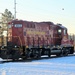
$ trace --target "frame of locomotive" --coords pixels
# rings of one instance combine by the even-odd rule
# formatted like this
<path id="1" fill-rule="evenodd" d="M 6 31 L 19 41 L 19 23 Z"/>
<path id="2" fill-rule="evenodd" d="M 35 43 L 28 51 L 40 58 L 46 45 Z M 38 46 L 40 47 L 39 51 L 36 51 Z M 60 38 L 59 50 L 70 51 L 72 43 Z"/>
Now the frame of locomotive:
<path id="1" fill-rule="evenodd" d="M 72 54 L 74 53 L 74 49 L 73 42 L 74 42 L 71 38 L 69 41 L 68 36 L 67 28 L 63 26 L 60 24 L 56 24 L 56 25 L 52 22 L 32 22 L 20 20 L 14 20 L 8 23 L 8 39 L 6 48 L 1 48 L 0 53 L 0 57 L 4 59 L 8 58 L 9 59 L 13 59 L 13 60 L 21 58 L 23 59 L 32 58 L 39 58 L 43 55 L 48 55 L 50 57 L 51 55 L 64 56 L 69 55 L 67 54 Z"/>

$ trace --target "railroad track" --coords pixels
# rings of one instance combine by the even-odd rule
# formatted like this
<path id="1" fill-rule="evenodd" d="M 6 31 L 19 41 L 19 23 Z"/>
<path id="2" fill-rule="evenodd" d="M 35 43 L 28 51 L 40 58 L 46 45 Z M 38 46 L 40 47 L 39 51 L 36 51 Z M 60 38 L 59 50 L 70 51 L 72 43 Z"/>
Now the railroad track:
<path id="1" fill-rule="evenodd" d="M 45 56 L 41 56 L 41 58 L 37 59 L 27 59 L 23 60 L 21 59 L 13 61 L 10 59 L 6 59 L 2 61 L 1 59 L 0 64 L 4 63 L 15 62 L 30 62 L 39 60 L 50 59 L 59 58 L 66 57 L 70 57 L 75 56 L 75 52 L 74 54 L 70 54 L 67 56 L 58 57 L 55 55 L 51 55 L 51 57 Z"/>

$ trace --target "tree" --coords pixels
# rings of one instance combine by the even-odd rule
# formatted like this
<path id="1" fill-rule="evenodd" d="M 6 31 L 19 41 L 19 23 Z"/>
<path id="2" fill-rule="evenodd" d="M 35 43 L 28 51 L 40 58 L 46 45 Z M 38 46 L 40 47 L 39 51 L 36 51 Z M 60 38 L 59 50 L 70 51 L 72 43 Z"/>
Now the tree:
<path id="1" fill-rule="evenodd" d="M 3 30 L 7 30 L 7 23 L 12 20 L 14 19 L 14 17 L 11 12 L 12 11 L 10 11 L 7 9 L 6 8 L 3 14 L 2 12 L 1 23 L 2 21 L 2 26 Z"/>
<path id="2" fill-rule="evenodd" d="M 5 41 L 3 40 L 3 37 L 5 34 L 6 31 L 7 33 L 7 27 L 8 22 L 14 19 L 14 17 L 11 12 L 12 11 L 10 11 L 7 9 L 5 9 L 4 13 L 0 13 L 3 15 L 1 15 L 0 26 L 0 37 L 2 37 L 2 40 L 3 41 L 2 44 L 3 46 L 4 44 Z M 6 36 L 7 34 L 6 32 Z"/>

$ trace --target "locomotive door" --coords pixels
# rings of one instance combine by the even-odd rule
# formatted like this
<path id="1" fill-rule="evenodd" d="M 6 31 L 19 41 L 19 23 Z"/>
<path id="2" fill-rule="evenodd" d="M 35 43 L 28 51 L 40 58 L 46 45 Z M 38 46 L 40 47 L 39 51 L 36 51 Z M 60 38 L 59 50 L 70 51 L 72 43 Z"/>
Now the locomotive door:
<path id="1" fill-rule="evenodd" d="M 22 42 L 23 43 L 21 39 L 23 39 L 23 33 L 22 24 L 15 24 L 13 27 L 12 31 L 13 33 L 12 32 L 13 36 L 12 34 L 13 38 L 12 36 L 13 42 L 17 45 L 18 45 L 22 46 Z"/>

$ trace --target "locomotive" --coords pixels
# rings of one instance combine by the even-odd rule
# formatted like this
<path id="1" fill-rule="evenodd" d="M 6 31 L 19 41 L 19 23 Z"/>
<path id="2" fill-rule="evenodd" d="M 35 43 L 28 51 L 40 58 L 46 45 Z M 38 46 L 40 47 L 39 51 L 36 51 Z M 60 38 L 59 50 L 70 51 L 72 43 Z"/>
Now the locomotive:
<path id="1" fill-rule="evenodd" d="M 36 22 L 30 21 L 18 20 L 14 20 L 8 23 L 8 31 L 7 40 L 8 38 L 7 43 L 7 47 L 3 48 L 0 49 L 0 57 L 4 59 L 8 58 L 9 59 L 13 59 L 13 60 L 21 58 L 23 59 L 32 58 L 39 58 L 43 55 L 48 55 L 50 57 L 52 55 L 61 56 L 65 56 L 69 54 L 73 54 L 74 52 L 74 48 L 73 43 L 75 42 L 71 39 L 68 39 L 68 35 L 67 28 L 65 27 L 61 24 L 55 24 L 52 22 Z"/>

